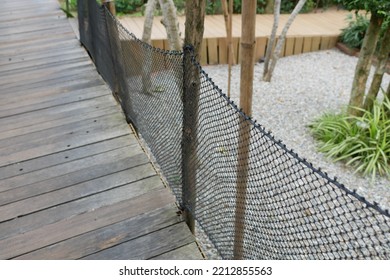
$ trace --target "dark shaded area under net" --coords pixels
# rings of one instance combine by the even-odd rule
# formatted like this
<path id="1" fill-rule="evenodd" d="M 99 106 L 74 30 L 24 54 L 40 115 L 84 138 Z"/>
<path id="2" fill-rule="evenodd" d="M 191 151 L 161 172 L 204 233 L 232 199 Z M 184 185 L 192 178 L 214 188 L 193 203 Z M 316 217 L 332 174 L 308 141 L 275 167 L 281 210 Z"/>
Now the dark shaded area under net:
<path id="1" fill-rule="evenodd" d="M 191 50 L 180 52 L 164 51 L 153 47 L 141 41 L 128 31 L 104 8 L 98 6 L 95 0 L 78 2 L 81 41 L 90 53 L 99 71 L 118 97 L 127 117 L 135 126 L 145 140 L 179 202 L 190 211 L 216 247 L 223 258 L 228 259 L 234 258 L 235 235 L 241 230 L 244 237 L 240 245 L 241 255 L 246 259 L 390 259 L 390 215 L 376 204 L 370 202 L 337 182 L 288 149 L 261 126 L 249 118 L 230 101 L 212 81 L 193 58 L 189 60 L 198 72 L 199 88 L 196 118 L 193 120 L 196 137 L 195 142 L 196 151 L 190 158 L 193 168 L 190 172 L 196 182 L 195 203 L 189 203 L 182 192 L 183 147 L 189 143 L 183 142 L 183 125 L 184 63 L 186 55 L 192 56 Z M 244 180 L 237 171 L 241 168 L 239 158 L 244 148 L 248 151 L 248 172 L 245 204 L 238 196 L 237 185 Z M 237 211 L 245 212 L 244 218 L 238 221 L 241 229 L 236 230 Z M 248 130 L 247 139 L 240 137 L 240 131 Z"/>

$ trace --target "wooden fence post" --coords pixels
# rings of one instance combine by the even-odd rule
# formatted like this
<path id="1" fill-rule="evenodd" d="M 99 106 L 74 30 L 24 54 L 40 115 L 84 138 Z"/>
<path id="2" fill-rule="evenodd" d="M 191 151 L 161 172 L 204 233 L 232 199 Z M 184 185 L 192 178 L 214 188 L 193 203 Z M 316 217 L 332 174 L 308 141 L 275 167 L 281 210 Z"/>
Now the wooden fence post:
<path id="1" fill-rule="evenodd" d="M 115 0 L 102 0 L 102 5 L 105 5 L 111 13 L 112 15 L 116 15 Z"/>
<path id="2" fill-rule="evenodd" d="M 196 208 L 196 173 L 198 165 L 197 152 L 198 140 L 197 133 L 200 87 L 200 73 L 198 67 L 194 64 L 194 60 L 201 61 L 200 53 L 204 29 L 204 21 L 206 4 L 206 0 L 186 0 L 186 15 L 183 66 L 183 92 L 182 96 L 183 104 L 183 126 L 182 149 L 182 200 L 184 208 L 184 215 L 187 223 L 192 233 L 195 233 L 195 221 L 194 216 Z M 193 46 L 192 48 L 187 46 Z"/>
<path id="3" fill-rule="evenodd" d="M 252 110 L 252 97 L 253 87 L 254 67 L 255 41 L 256 0 L 242 0 L 242 23 L 241 46 L 241 69 L 240 92 L 240 105 L 243 111 L 246 115 L 251 116 Z M 243 259 L 243 249 L 245 225 L 246 196 L 248 176 L 250 143 L 250 134 L 251 124 L 241 116 L 239 133 L 237 177 L 236 207 L 235 226 L 234 248 L 233 255 L 234 259 Z"/>

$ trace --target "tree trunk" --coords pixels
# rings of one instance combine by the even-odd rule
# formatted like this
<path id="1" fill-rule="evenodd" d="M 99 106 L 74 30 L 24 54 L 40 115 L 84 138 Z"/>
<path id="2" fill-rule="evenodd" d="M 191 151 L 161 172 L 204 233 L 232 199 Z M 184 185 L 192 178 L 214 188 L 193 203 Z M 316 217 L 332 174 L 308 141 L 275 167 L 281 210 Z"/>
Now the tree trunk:
<path id="1" fill-rule="evenodd" d="M 143 93 L 147 94 L 151 94 L 152 92 L 151 72 L 152 66 L 152 57 L 153 51 L 149 48 L 145 48 L 143 53 L 142 74 L 142 79 Z M 145 14 L 145 18 L 143 31 L 142 40 L 148 44 L 151 44 L 151 35 L 153 24 L 154 13 L 156 6 L 156 0 L 149 0 L 146 7 Z"/>
<path id="2" fill-rule="evenodd" d="M 374 54 L 379 36 L 382 22 L 382 20 L 376 13 L 372 13 L 369 26 L 364 39 L 362 45 L 358 61 L 355 72 L 349 104 L 348 110 L 348 114 L 354 116 L 360 116 L 364 113 L 357 108 L 363 108 L 363 103 L 367 81 L 370 71 L 372 60 L 372 55 Z"/>
<path id="3" fill-rule="evenodd" d="M 280 56 L 281 50 L 284 44 L 286 35 L 291 25 L 296 17 L 303 7 L 307 0 L 299 0 L 299 1 L 293 11 L 290 15 L 279 37 L 278 42 L 272 55 L 271 64 L 264 78 L 264 81 L 271 81 L 272 75 L 275 68 L 277 62 Z"/>
<path id="4" fill-rule="evenodd" d="M 274 47 L 277 29 L 278 29 L 280 13 L 281 0 L 275 0 L 274 3 L 274 20 L 271 35 L 269 40 L 267 44 L 266 54 L 265 57 L 263 74 L 263 78 L 264 80 L 269 70 L 269 64 L 271 57 L 272 52 Z"/>
<path id="5" fill-rule="evenodd" d="M 165 28 L 166 28 L 167 34 L 168 39 L 171 51 L 172 50 L 178 50 L 176 51 L 182 50 L 182 45 L 180 36 L 179 25 L 177 18 L 176 8 L 173 2 L 173 0 L 159 0 L 163 15 Z"/>
<path id="6" fill-rule="evenodd" d="M 182 204 L 184 212 L 184 216 L 189 227 L 194 234 L 195 230 L 195 222 L 194 217 L 196 206 L 196 187 L 197 157 L 197 151 L 198 141 L 196 131 L 198 120 L 200 81 L 199 70 L 193 62 L 193 58 L 200 62 L 200 51 L 203 38 L 205 10 L 206 6 L 206 0 L 186 0 L 186 10 L 184 59 L 183 66 L 183 127 L 182 150 Z M 187 46 L 193 46 L 192 50 Z"/>
<path id="7" fill-rule="evenodd" d="M 378 58 L 378 63 L 375 72 L 369 91 L 366 97 L 364 105 L 364 109 L 370 111 L 372 108 L 375 100 L 380 90 L 384 74 L 386 71 L 386 66 L 388 61 L 390 50 L 390 26 L 384 35 L 378 55 L 377 60 Z"/>
<path id="8" fill-rule="evenodd" d="M 390 101 L 390 82 L 387 89 L 387 90 L 385 94 L 385 95 Z"/>
<path id="9" fill-rule="evenodd" d="M 145 18 L 143 30 L 142 41 L 147 42 L 145 43 L 151 44 L 151 34 L 153 25 L 154 13 L 154 12 L 156 8 L 156 0 L 148 0 L 145 11 Z"/>
<path id="10" fill-rule="evenodd" d="M 252 100 L 253 86 L 254 68 L 255 46 L 256 6 L 256 0 L 242 0 L 242 22 L 241 45 L 241 68 L 240 91 L 240 106 L 246 115 L 251 116 L 252 112 Z M 250 137 L 251 123 L 241 117 L 240 123 L 238 149 L 236 205 L 235 216 L 235 221 L 234 254 L 234 259 L 244 259 L 244 254 L 245 217 L 246 205 L 246 200 L 248 173 L 249 165 Z"/>
<path id="11" fill-rule="evenodd" d="M 230 97 L 231 83 L 231 69 L 232 65 L 234 62 L 234 53 L 232 41 L 232 17 L 233 13 L 232 12 L 233 0 L 229 0 L 229 6 L 227 0 L 221 0 L 224 16 L 225 22 L 225 26 L 227 38 L 227 45 L 228 67 L 228 97 Z"/>
<path id="12" fill-rule="evenodd" d="M 265 9 L 265 13 L 268 14 L 272 14 L 274 10 L 275 2 L 278 1 L 280 2 L 280 0 L 267 0 L 266 8 Z"/>

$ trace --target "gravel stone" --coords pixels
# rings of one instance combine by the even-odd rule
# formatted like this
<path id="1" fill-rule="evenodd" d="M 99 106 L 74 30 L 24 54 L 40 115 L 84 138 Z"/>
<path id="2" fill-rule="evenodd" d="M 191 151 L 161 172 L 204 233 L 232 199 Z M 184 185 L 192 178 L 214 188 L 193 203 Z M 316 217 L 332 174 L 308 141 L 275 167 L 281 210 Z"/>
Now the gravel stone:
<path id="1" fill-rule="evenodd" d="M 294 150 L 300 157 L 305 158 L 315 166 L 328 173 L 331 178 L 336 176 L 340 182 L 350 189 L 356 189 L 358 194 L 365 197 L 368 201 L 376 201 L 384 209 L 390 209 L 390 179 L 385 177 L 378 177 L 373 181 L 369 178 L 365 178 L 360 174 L 355 174 L 353 167 L 348 167 L 342 162 L 334 162 L 316 150 L 317 144 L 309 132 L 308 126 L 311 121 L 326 112 L 339 112 L 348 105 L 357 58 L 345 54 L 336 49 L 309 53 L 282 58 L 277 63 L 271 83 L 261 81 L 264 63 L 256 63 L 255 68 L 255 80 L 253 86 L 253 108 L 252 117 L 267 129 L 271 130 L 275 138 L 282 140 L 289 148 Z M 226 93 L 228 69 L 227 65 L 205 66 L 204 69 L 215 83 Z M 231 97 L 234 102 L 239 103 L 240 65 L 232 67 Z M 385 74 L 382 86 L 386 90 L 390 80 L 390 76 Z"/>

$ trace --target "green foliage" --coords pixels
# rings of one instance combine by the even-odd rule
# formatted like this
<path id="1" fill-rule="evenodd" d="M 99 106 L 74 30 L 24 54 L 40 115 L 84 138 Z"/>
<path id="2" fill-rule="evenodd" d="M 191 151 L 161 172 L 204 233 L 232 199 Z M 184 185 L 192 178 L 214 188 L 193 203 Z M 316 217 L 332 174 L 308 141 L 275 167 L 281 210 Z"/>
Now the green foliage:
<path id="1" fill-rule="evenodd" d="M 118 13 L 134 13 L 140 11 L 140 10 L 144 4 L 144 1 L 142 0 L 115 0 L 115 4 L 116 10 Z"/>
<path id="2" fill-rule="evenodd" d="M 367 16 L 365 15 L 359 14 L 355 14 L 355 18 L 353 18 L 352 14 L 348 16 L 349 23 L 347 28 L 342 29 L 341 37 L 341 41 L 349 47 L 352 48 L 356 48 L 360 49 L 362 45 L 363 40 L 369 25 L 369 20 Z"/>
<path id="3" fill-rule="evenodd" d="M 390 17 L 390 1 L 388 0 L 337 0 L 337 3 L 342 5 L 347 9 L 351 11 L 352 10 L 363 10 L 371 12 L 376 13 L 382 17 L 387 18 L 385 17 Z"/>
<path id="4" fill-rule="evenodd" d="M 299 1 L 300 0 L 282 0 L 281 3 L 281 13 L 291 13 Z M 307 0 L 301 11 L 301 13 L 305 13 L 310 12 L 316 7 L 316 0 Z"/>
<path id="5" fill-rule="evenodd" d="M 386 99 L 382 102 L 375 101 L 374 106 L 372 111 L 365 111 L 361 109 L 364 113 L 362 117 L 352 117 L 345 114 L 326 114 L 314 121 L 310 125 L 312 135 L 320 142 L 319 147 L 319 151 L 324 152 L 328 157 L 332 158 L 336 161 L 345 160 L 346 164 L 356 168 L 356 172 L 360 172 L 364 175 L 371 175 L 373 180 L 377 174 L 390 176 L 390 101 Z"/>
<path id="6" fill-rule="evenodd" d="M 266 0 L 257 0 L 257 13 L 264 13 L 264 10 L 266 6 L 267 2 Z M 241 13 L 242 8 L 241 7 L 242 1 L 240 0 L 233 0 L 233 12 L 236 13 Z M 217 1 L 220 2 L 220 0 Z"/>

